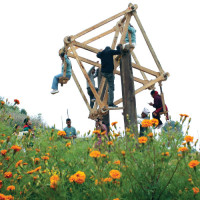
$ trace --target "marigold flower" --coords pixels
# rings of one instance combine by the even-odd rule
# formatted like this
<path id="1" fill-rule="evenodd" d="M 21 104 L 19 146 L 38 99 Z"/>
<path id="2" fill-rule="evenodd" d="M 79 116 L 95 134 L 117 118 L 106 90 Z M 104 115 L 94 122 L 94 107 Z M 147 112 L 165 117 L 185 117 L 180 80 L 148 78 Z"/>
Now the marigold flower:
<path id="1" fill-rule="evenodd" d="M 112 122 L 111 125 L 114 126 L 119 122 L 116 121 L 114 122 Z"/>
<path id="2" fill-rule="evenodd" d="M 4 105 L 6 103 L 3 101 L 1 101 L 1 105 Z"/>
<path id="3" fill-rule="evenodd" d="M 28 165 L 28 163 L 23 163 L 23 165 Z"/>
<path id="4" fill-rule="evenodd" d="M 141 137 L 139 137 L 138 140 L 140 144 L 142 143 L 146 143 L 148 139 L 147 137 L 143 136 Z"/>
<path id="5" fill-rule="evenodd" d="M 192 187 L 194 194 L 200 193 L 199 192 L 199 188 L 195 187 L 193 189 Z"/>
<path id="6" fill-rule="evenodd" d="M 143 128 L 144 127 L 148 127 L 152 126 L 152 121 L 148 119 L 144 119 L 141 124 Z"/>
<path id="7" fill-rule="evenodd" d="M 113 145 L 113 141 L 108 141 L 107 144 L 109 145 Z"/>
<path id="8" fill-rule="evenodd" d="M 182 154 L 178 154 L 179 157 L 182 157 Z"/>
<path id="9" fill-rule="evenodd" d="M 162 153 L 163 156 L 169 156 L 169 152 L 164 152 L 166 153 Z"/>
<path id="10" fill-rule="evenodd" d="M 75 180 L 75 176 L 73 175 L 71 175 L 69 179 L 70 182 L 74 182 Z"/>
<path id="11" fill-rule="evenodd" d="M 100 157 L 101 154 L 100 151 L 93 151 L 90 153 L 90 157 L 96 158 Z"/>
<path id="12" fill-rule="evenodd" d="M 14 152 L 17 152 L 21 150 L 22 148 L 21 147 L 17 145 L 14 145 L 10 148 L 14 150 Z"/>
<path id="13" fill-rule="evenodd" d="M 42 156 L 41 158 L 46 161 L 47 160 L 49 160 L 49 157 L 47 156 Z"/>
<path id="14" fill-rule="evenodd" d="M 86 176 L 84 172 L 80 171 L 79 171 L 74 174 L 75 178 L 75 182 L 79 184 L 81 184 L 85 182 Z"/>
<path id="15" fill-rule="evenodd" d="M 35 158 L 34 161 L 35 164 L 38 164 L 40 160 L 40 158 Z"/>
<path id="16" fill-rule="evenodd" d="M 7 152 L 7 150 L 1 150 L 1 155 L 5 156 Z"/>
<path id="17" fill-rule="evenodd" d="M 64 131 L 58 131 L 57 135 L 62 136 L 66 136 L 66 132 Z"/>
<path id="18" fill-rule="evenodd" d="M 11 178 L 12 176 L 12 172 L 5 172 L 4 175 L 5 178 Z"/>
<path id="19" fill-rule="evenodd" d="M 124 150 L 123 151 L 122 149 L 121 153 L 124 157 L 126 153 Z"/>
<path id="20" fill-rule="evenodd" d="M 57 187 L 57 183 L 59 180 L 60 179 L 58 175 L 54 175 L 50 177 L 50 187 L 54 189 Z"/>
<path id="21" fill-rule="evenodd" d="M 16 168 L 20 165 L 22 165 L 22 161 L 24 160 L 19 160 L 16 164 L 15 166 Z"/>
<path id="22" fill-rule="evenodd" d="M 192 179 L 190 178 L 187 180 L 190 182 L 192 182 Z"/>
<path id="23" fill-rule="evenodd" d="M 3 144 L 5 140 L 0 140 L 0 143 Z"/>
<path id="24" fill-rule="evenodd" d="M 70 147 L 71 146 L 71 142 L 67 142 L 69 143 L 66 143 L 66 147 Z"/>
<path id="25" fill-rule="evenodd" d="M 35 148 L 36 152 L 40 152 L 40 149 L 36 149 Z"/>
<path id="26" fill-rule="evenodd" d="M 118 198 L 114 198 L 116 199 L 112 199 L 115 200 L 121 200 Z"/>
<path id="27" fill-rule="evenodd" d="M 178 150 L 179 153 L 180 151 L 183 152 L 188 151 L 188 148 L 186 147 L 180 147 Z"/>
<path id="28" fill-rule="evenodd" d="M 37 168 L 33 170 L 35 172 L 40 170 L 41 168 L 41 166 L 37 167 Z"/>
<path id="29" fill-rule="evenodd" d="M 113 164 L 120 165 L 121 161 L 120 163 L 120 160 L 118 160 L 113 162 L 115 163 Z"/>
<path id="30" fill-rule="evenodd" d="M 103 131 L 102 133 L 101 131 L 101 135 L 106 135 L 106 131 Z"/>
<path id="31" fill-rule="evenodd" d="M 3 181 L 1 179 L 0 181 L 0 189 L 1 189 L 3 185 Z"/>
<path id="32" fill-rule="evenodd" d="M 6 195 L 5 198 L 7 200 L 14 200 L 14 197 L 11 195 Z"/>
<path id="33" fill-rule="evenodd" d="M 197 166 L 197 164 L 198 166 L 200 162 L 196 160 L 193 160 L 188 164 L 190 168 L 193 168 Z"/>
<path id="34" fill-rule="evenodd" d="M 93 133 L 96 134 L 100 134 L 100 130 L 94 130 Z"/>
<path id="35" fill-rule="evenodd" d="M 100 156 L 104 158 L 106 157 L 106 154 L 101 154 Z"/>
<path id="36" fill-rule="evenodd" d="M 131 133 L 129 137 L 132 137 L 133 138 L 135 134 L 133 133 L 132 135 Z"/>
<path id="37" fill-rule="evenodd" d="M 102 181 L 105 182 L 108 183 L 106 182 L 111 182 L 113 179 L 109 177 L 107 178 L 106 178 Z"/>
<path id="38" fill-rule="evenodd" d="M 151 132 L 146 136 L 153 137 L 153 133 Z"/>
<path id="39" fill-rule="evenodd" d="M 14 99 L 15 104 L 18 104 L 19 106 L 20 102 L 18 99 L 17 99 Z"/>
<path id="40" fill-rule="evenodd" d="M 120 179 L 121 175 L 121 173 L 117 170 L 111 170 L 109 173 L 109 176 L 110 174 L 111 178 L 116 179 Z"/>
<path id="41" fill-rule="evenodd" d="M 184 140 L 188 143 L 189 142 L 193 142 L 193 138 L 195 137 L 189 136 L 185 136 Z"/>
<path id="42" fill-rule="evenodd" d="M 11 191 L 15 190 L 15 186 L 11 185 L 7 187 L 7 191 Z"/>
<path id="43" fill-rule="evenodd" d="M 8 161 L 10 160 L 10 156 L 8 156 L 4 159 Z"/>
<path id="44" fill-rule="evenodd" d="M 189 115 L 185 114 L 178 114 L 182 117 L 189 117 Z"/>
<path id="45" fill-rule="evenodd" d="M 158 119 L 154 118 L 152 120 L 151 118 L 152 125 L 158 126 L 159 122 Z"/>
<path id="46" fill-rule="evenodd" d="M 113 136 L 115 137 L 119 137 L 120 135 L 120 133 L 114 133 Z"/>

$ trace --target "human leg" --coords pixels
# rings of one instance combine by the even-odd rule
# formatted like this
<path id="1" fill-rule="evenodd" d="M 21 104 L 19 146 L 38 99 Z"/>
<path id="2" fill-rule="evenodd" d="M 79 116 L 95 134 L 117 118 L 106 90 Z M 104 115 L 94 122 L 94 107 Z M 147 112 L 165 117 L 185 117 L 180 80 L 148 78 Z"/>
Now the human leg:
<path id="1" fill-rule="evenodd" d="M 58 90 L 58 86 L 59 78 L 63 76 L 62 72 L 61 74 L 59 74 L 55 76 L 54 76 L 52 84 L 52 89 L 54 90 Z"/>
<path id="2" fill-rule="evenodd" d="M 87 91 L 90 98 L 90 107 L 93 108 L 94 104 L 95 103 L 91 100 L 94 98 L 94 95 L 90 88 L 91 87 L 87 88 Z"/>

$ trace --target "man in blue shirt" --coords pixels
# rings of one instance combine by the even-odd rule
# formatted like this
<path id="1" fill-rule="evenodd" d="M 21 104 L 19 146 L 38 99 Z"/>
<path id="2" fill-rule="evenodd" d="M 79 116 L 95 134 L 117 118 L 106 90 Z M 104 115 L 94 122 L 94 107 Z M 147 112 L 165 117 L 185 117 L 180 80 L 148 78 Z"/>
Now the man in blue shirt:
<path id="1" fill-rule="evenodd" d="M 74 138 L 72 139 L 77 138 L 76 134 L 77 136 L 76 129 L 75 128 L 71 126 L 71 119 L 67 118 L 66 121 L 67 127 L 64 128 L 65 133 L 66 131 L 66 136 L 63 137 L 66 139 L 71 139 Z"/>

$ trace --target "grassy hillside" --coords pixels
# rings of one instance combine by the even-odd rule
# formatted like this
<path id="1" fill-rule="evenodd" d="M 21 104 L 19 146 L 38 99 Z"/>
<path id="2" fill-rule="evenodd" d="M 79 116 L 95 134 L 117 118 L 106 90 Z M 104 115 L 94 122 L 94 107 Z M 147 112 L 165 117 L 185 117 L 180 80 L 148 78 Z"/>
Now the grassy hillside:
<path id="1" fill-rule="evenodd" d="M 0 161 L 0 199 L 24 199 L 28 200 L 41 199 L 47 199 L 52 200 L 56 199 L 79 200 L 87 199 L 92 200 L 118 200 L 133 199 L 138 200 L 161 199 L 165 200 L 188 199 L 200 199 L 199 189 L 200 187 L 200 156 L 198 152 L 192 152 L 193 147 L 196 145 L 196 139 L 188 135 L 181 130 L 182 125 L 190 121 L 186 115 L 182 116 L 180 122 L 175 123 L 159 133 L 155 133 L 154 126 L 151 120 L 147 122 L 148 130 L 145 137 L 136 138 L 132 130 L 126 129 L 126 137 L 121 137 L 117 129 L 117 123 L 111 127 L 110 136 L 112 140 L 108 141 L 104 134 L 97 131 L 91 133 L 92 137 L 77 138 L 74 143 L 73 140 L 67 140 L 62 137 L 63 132 L 38 125 L 34 127 L 34 139 L 31 131 L 20 137 L 17 135 L 13 135 L 13 128 L 10 124 L 10 120 L 7 116 L 7 109 L 10 109 L 1 104 L 0 137 L 0 146 L 1 150 Z M 102 142 L 101 146 L 94 146 L 98 140 L 97 134 L 102 134 Z"/>

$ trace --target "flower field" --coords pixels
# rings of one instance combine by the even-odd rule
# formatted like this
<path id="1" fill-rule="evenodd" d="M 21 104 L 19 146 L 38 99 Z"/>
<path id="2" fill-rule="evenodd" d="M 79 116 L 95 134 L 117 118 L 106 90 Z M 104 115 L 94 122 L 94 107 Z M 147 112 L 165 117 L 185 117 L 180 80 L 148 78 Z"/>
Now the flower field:
<path id="1" fill-rule="evenodd" d="M 73 140 L 67 140 L 62 137 L 66 134 L 62 131 L 49 128 L 34 127 L 34 139 L 31 132 L 23 136 L 14 135 L 8 118 L 5 112 L 0 112 L 0 199 L 21 199 L 28 200 L 45 199 L 52 200 L 56 199 L 79 200 L 87 199 L 92 200 L 140 200 L 161 199 L 165 200 L 188 199 L 200 199 L 200 157 L 199 152 L 195 151 L 197 140 L 189 134 L 189 128 L 184 132 L 176 128 L 185 125 L 189 126 L 190 120 L 188 115 L 180 115 L 180 121 L 175 123 L 175 127 L 168 126 L 167 130 L 163 131 L 159 133 L 155 133 L 154 125 L 156 124 L 156 120 L 144 121 L 143 123 L 148 129 L 145 136 L 138 138 L 132 130 L 127 128 L 125 138 L 117 129 L 117 122 L 112 123 L 111 130 L 109 134 L 110 140 L 106 139 L 105 133 L 97 130 L 88 131 L 83 138 L 77 138 L 73 144 Z M 94 148 L 98 139 L 97 134 L 102 134 L 102 143 L 100 147 Z M 1 103 L 0 110 L 4 109 L 4 103 Z M 32 144 L 30 147 L 30 140 Z"/>

